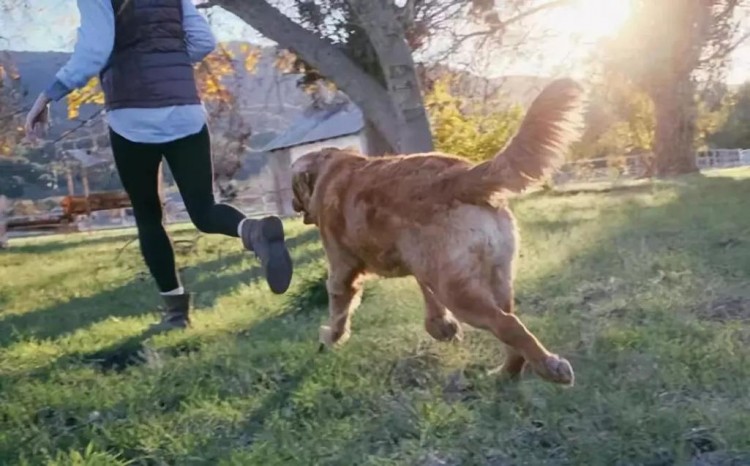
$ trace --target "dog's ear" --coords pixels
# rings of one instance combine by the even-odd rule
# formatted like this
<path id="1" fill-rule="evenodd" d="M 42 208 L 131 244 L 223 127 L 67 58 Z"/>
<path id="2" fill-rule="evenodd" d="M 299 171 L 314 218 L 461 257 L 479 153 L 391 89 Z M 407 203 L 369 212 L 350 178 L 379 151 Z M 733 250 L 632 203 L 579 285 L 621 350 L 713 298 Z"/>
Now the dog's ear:
<path id="1" fill-rule="evenodd" d="M 304 202 L 308 200 L 312 195 L 314 188 L 315 178 L 314 180 L 314 175 L 308 172 L 302 172 L 297 174 L 293 178 L 293 189 L 300 198 L 299 200 Z"/>
<path id="2" fill-rule="evenodd" d="M 304 224 L 313 224 L 312 209 L 311 205 L 313 192 L 315 188 L 316 176 L 308 171 L 303 171 L 294 175 L 292 183 L 293 195 L 292 206 L 295 212 L 302 213 Z"/>
<path id="3" fill-rule="evenodd" d="M 302 177 L 302 181 L 303 183 L 306 187 L 310 196 L 312 196 L 315 186 L 316 178 L 314 174 L 310 172 L 305 172 Z"/>
<path id="4" fill-rule="evenodd" d="M 316 178 L 315 174 L 309 172 L 305 172 L 301 174 L 300 179 L 302 202 L 305 210 L 309 212 L 310 208 L 310 204 L 312 199 L 315 188 Z"/>

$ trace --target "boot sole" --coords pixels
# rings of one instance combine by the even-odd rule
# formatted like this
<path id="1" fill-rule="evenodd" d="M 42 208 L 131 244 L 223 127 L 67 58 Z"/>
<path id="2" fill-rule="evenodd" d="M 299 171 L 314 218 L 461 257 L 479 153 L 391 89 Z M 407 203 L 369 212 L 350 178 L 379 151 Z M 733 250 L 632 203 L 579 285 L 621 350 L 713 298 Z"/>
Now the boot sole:
<path id="1" fill-rule="evenodd" d="M 285 237 L 283 224 L 279 218 L 275 217 L 271 217 L 261 220 L 261 229 L 262 237 L 267 246 L 268 256 L 265 265 L 265 274 L 267 282 L 272 292 L 276 294 L 282 294 L 287 291 L 291 282 L 293 271 L 293 266 L 291 258 L 285 243 Z"/>
<path id="2" fill-rule="evenodd" d="M 186 330 L 191 327 L 190 321 L 184 320 L 183 321 L 167 322 L 161 322 L 155 323 L 149 326 L 149 331 L 152 332 L 161 333 L 168 332 L 176 330 Z"/>

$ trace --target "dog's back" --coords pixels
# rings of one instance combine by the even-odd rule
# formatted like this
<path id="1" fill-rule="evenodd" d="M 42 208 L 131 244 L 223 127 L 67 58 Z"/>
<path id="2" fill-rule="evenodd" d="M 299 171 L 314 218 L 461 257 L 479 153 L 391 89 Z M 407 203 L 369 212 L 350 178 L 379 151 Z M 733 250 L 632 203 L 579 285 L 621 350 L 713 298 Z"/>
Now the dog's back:
<path id="1" fill-rule="evenodd" d="M 475 166 L 461 158 L 437 153 L 378 158 L 364 158 L 344 151 L 330 150 L 324 172 L 317 181 L 315 190 L 322 220 L 321 228 L 378 273 L 387 276 L 411 274 L 415 267 L 426 268 L 434 266 L 434 257 L 451 253 L 466 258 L 479 249 L 485 257 L 502 246 L 514 250 L 514 228 L 511 214 L 505 207 L 505 192 L 522 190 L 555 167 L 563 157 L 563 152 L 578 133 L 582 107 L 582 89 L 572 80 L 559 80 L 552 83 L 535 99 L 515 137 L 493 160 Z"/>

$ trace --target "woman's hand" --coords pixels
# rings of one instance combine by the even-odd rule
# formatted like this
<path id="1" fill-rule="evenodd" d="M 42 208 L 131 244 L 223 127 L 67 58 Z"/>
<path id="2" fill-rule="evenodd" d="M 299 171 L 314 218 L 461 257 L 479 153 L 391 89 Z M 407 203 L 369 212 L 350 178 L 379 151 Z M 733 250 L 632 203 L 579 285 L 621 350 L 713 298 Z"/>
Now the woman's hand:
<path id="1" fill-rule="evenodd" d="M 33 140 L 43 135 L 47 125 L 49 122 L 49 107 L 50 99 L 42 92 L 38 97 L 27 115 L 25 125 L 26 136 Z"/>

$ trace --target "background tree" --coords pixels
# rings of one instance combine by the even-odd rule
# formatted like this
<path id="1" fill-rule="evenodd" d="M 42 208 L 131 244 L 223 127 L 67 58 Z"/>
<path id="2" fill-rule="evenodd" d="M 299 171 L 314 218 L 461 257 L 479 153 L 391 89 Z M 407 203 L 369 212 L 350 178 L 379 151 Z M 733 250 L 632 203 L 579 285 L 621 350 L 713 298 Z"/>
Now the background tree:
<path id="1" fill-rule="evenodd" d="M 22 143 L 24 136 L 22 128 L 22 120 L 25 115 L 21 102 L 23 96 L 20 76 L 9 54 L 4 52 L 0 52 L 0 195 L 11 197 L 19 197 L 23 195 L 26 185 L 30 182 L 36 181 L 40 175 L 39 167 L 31 163 L 24 157 L 27 147 Z"/>
<path id="2" fill-rule="evenodd" d="M 21 105 L 22 92 L 19 73 L 10 56 L 7 52 L 0 52 L 0 156 L 10 156 L 15 153 L 16 147 L 21 140 L 23 136 L 21 129 L 22 112 Z"/>
<path id="3" fill-rule="evenodd" d="M 633 14 L 619 35 L 602 49 L 601 58 L 608 72 L 625 77 L 649 96 L 653 104 L 655 119 L 653 150 L 655 155 L 655 173 L 661 177 L 696 171 L 694 153 L 698 123 L 698 83 L 711 83 L 723 77 L 729 54 L 747 35 L 740 33 L 737 11 L 742 0 L 632 0 Z"/>
<path id="4" fill-rule="evenodd" d="M 653 104 L 648 95 L 622 76 L 601 74 L 590 80 L 590 105 L 586 119 L 586 130 L 582 138 L 574 146 L 573 159 L 597 158 L 635 154 L 650 152 L 653 143 L 655 126 Z"/>
<path id="5" fill-rule="evenodd" d="M 494 0 L 408 0 L 404 8 L 397 8 L 392 0 L 293 0 L 293 10 L 288 16 L 267 1 L 211 0 L 200 6 L 207 7 L 218 6 L 234 14 L 281 47 L 289 50 L 300 58 L 300 70 L 305 72 L 308 82 L 324 77 L 332 81 L 360 107 L 371 124 L 395 152 L 406 153 L 429 151 L 433 146 L 428 117 L 425 110 L 414 57 L 425 49 L 431 38 L 439 36 L 446 40 L 446 31 L 454 31 L 450 38 L 454 48 L 471 41 L 482 40 L 501 41 L 510 25 L 535 13 L 570 2 L 566 0 L 553 0 L 542 3 L 532 0 L 515 0 L 495 5 Z"/>
<path id="6" fill-rule="evenodd" d="M 738 88 L 729 98 L 731 101 L 731 107 L 727 109 L 725 118 L 721 119 L 718 128 L 713 134 L 709 136 L 709 141 L 715 146 L 726 148 L 750 148 L 750 83 L 745 83 Z"/>
<path id="7" fill-rule="evenodd" d="M 581 140 L 575 143 L 570 159 L 607 159 L 607 164 L 612 166 L 623 165 L 625 156 L 638 156 L 641 166 L 638 173 L 647 177 L 655 172 L 653 152 L 656 130 L 656 118 L 653 101 L 649 95 L 625 76 L 611 73 L 603 73 L 593 77 L 589 83 L 590 90 L 590 104 L 586 119 L 586 130 Z M 732 99 L 725 86 L 721 85 L 705 90 L 696 96 L 694 137 L 692 145 L 693 149 L 704 149 L 713 141 L 712 136 L 727 120 L 732 104 Z"/>

